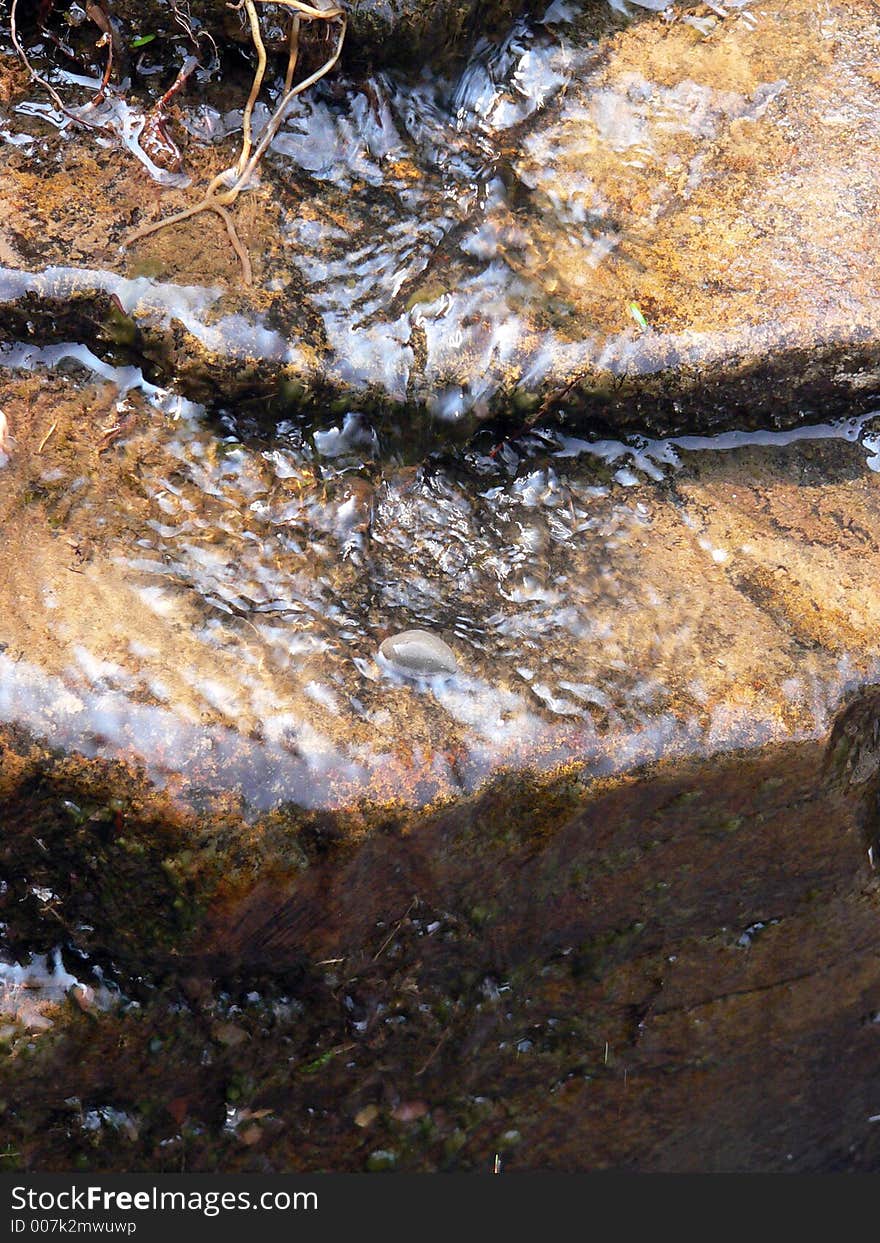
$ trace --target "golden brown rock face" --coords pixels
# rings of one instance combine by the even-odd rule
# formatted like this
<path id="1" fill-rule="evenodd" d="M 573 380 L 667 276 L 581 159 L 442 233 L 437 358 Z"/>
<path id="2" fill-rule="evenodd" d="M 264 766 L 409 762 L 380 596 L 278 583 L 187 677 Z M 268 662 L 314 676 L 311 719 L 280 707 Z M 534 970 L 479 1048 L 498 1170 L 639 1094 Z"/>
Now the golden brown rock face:
<path id="1" fill-rule="evenodd" d="M 0 391 L 13 442 L 2 474 L 2 715 L 66 745 L 139 760 L 156 779 L 199 803 L 208 789 L 264 811 L 285 802 L 338 807 L 360 800 L 408 806 L 473 789 L 500 767 L 577 765 L 586 773 L 633 768 L 664 753 L 704 753 L 822 734 L 845 691 L 876 678 L 880 649 L 878 474 L 873 420 L 760 435 L 589 444 L 569 437 L 519 458 L 468 457 L 426 470 L 376 461 L 380 442 L 368 423 L 348 414 L 306 444 L 298 434 L 220 436 L 199 409 L 150 384 L 132 367 L 112 368 L 80 348 L 56 346 L 39 355 L 19 351 L 20 368 Z M 376 654 L 382 641 L 403 631 L 429 630 L 454 642 L 458 674 L 447 680 L 401 678 Z"/>
<path id="2" fill-rule="evenodd" d="M 236 157 L 234 107 L 242 107 L 249 83 L 197 88 L 172 101 L 170 124 L 183 149 L 190 187 L 157 185 L 134 155 L 98 145 L 90 132 L 65 135 L 15 112 L 16 142 L 3 146 L 1 256 L 21 276 L 0 278 L 5 330 L 45 338 L 75 295 L 86 315 L 98 290 L 117 298 L 144 334 L 137 346 L 201 400 L 218 374 L 228 396 L 275 391 L 280 377 L 292 406 L 319 409 L 327 388 L 354 407 L 430 410 L 437 435 L 463 434 L 492 410 L 528 419 L 561 405 L 584 420 L 662 430 L 802 420 L 869 403 L 880 373 L 874 319 L 879 274 L 873 245 L 878 48 L 876 22 L 862 5 L 841 6 L 821 21 L 809 0 L 772 0 L 758 11 L 746 6 L 721 19 L 680 9 L 671 25 L 654 16 L 596 43 L 561 19 L 478 54 L 457 80 L 430 87 L 340 73 L 297 105 L 260 170 L 261 184 L 235 204 L 236 222 L 254 263 L 255 288 L 245 290 L 221 220 L 201 215 L 120 250 L 129 229 L 192 205 L 201 187 Z M 7 58 L 8 107 L 39 93 Z"/>

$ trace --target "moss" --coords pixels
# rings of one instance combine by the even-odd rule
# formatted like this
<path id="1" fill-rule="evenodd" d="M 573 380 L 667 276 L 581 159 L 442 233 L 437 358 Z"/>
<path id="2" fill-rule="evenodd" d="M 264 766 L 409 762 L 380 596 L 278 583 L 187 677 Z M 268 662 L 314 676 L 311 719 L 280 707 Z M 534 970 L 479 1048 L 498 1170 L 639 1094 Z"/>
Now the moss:
<path id="1" fill-rule="evenodd" d="M 606 973 L 622 956 L 632 951 L 633 947 L 645 930 L 645 924 L 641 921 L 635 921 L 623 927 L 608 930 L 588 938 L 575 948 L 569 958 L 571 975 L 575 979 L 589 978 L 597 981 L 601 980 Z"/>
<path id="2" fill-rule="evenodd" d="M 118 784 L 131 785 L 131 777 L 123 766 L 57 758 L 48 752 L 27 750 L 28 767 L 7 785 L 0 803 L 4 832 L 0 845 L 0 874 L 8 886 L 0 899 L 10 945 L 42 953 L 58 943 L 59 921 L 78 950 L 115 971 L 141 973 L 145 961 L 169 955 L 197 922 L 201 899 L 217 882 L 211 867 L 205 870 L 184 845 L 180 823 L 119 797 Z M 35 886 L 52 894 L 45 902 L 35 891 Z"/>
<path id="3" fill-rule="evenodd" d="M 138 337 L 138 330 L 135 320 L 126 314 L 113 303 L 101 327 L 101 331 L 104 337 L 115 345 L 126 347 L 132 347 L 136 344 Z"/>

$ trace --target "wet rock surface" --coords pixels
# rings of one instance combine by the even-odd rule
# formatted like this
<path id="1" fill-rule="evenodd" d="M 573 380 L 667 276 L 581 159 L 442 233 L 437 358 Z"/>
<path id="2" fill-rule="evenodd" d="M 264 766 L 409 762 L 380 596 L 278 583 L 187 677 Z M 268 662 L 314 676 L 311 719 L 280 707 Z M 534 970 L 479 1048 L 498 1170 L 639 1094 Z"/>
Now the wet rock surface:
<path id="1" fill-rule="evenodd" d="M 662 764 L 640 777 L 585 786 L 569 775 L 544 784 L 512 776 L 491 784 L 478 798 L 427 816 L 393 819 L 360 841 L 348 817 L 269 819 L 249 828 L 232 817 L 199 834 L 124 769 L 51 756 L 20 733 L 1 735 L 0 788 L 4 821 L 2 912 L 13 944 L 27 944 L 36 957 L 2 978 L 4 1133 L 19 1169 L 118 1169 L 259 1171 L 370 1170 L 383 1152 L 398 1170 L 488 1172 L 498 1152 L 507 1170 L 800 1171 L 877 1170 L 876 1091 L 880 981 L 876 955 L 877 883 L 866 848 L 876 841 L 877 695 L 855 701 L 830 741 L 794 743 L 706 763 Z M 125 922 L 116 904 L 134 893 L 140 903 Z M 170 904 L 178 923 L 156 918 L 152 902 Z M 868 754 L 874 754 L 874 778 L 853 779 Z"/>
<path id="2" fill-rule="evenodd" d="M 100 129 L 83 132 L 45 101 L 5 47 L 0 60 L 0 968 L 0 1100 L 10 1169 L 489 1170 L 497 1152 L 510 1170 L 876 1170 L 878 745 L 880 513 L 872 195 L 877 127 L 875 29 L 856 5 L 827 11 L 793 0 L 716 12 L 690 4 L 598 38 L 596 7 L 559 4 L 481 45 L 445 78 L 362 71 L 354 60 L 299 100 L 233 215 L 255 269 L 248 287 L 219 217 L 203 214 L 121 248 L 128 229 L 188 204 L 237 153 L 250 72 L 219 82 L 201 69 L 167 118 L 185 156 L 180 171 L 149 167 L 138 137 L 159 94 L 155 82 L 103 100 Z M 55 87 L 81 105 L 96 84 L 55 68 Z M 265 126 L 279 81 L 254 115 Z"/>
<path id="3" fill-rule="evenodd" d="M 664 754 L 696 754 L 824 733 L 844 693 L 876 678 L 879 660 L 877 424 L 870 417 L 776 433 L 649 441 L 588 441 L 546 432 L 493 454 L 474 450 L 412 465 L 382 464 L 382 437 L 368 421 L 351 413 L 309 440 L 291 423 L 266 436 L 242 414 L 217 421 L 129 367 L 110 367 L 76 346 L 24 351 L 0 397 L 14 440 L 3 471 L 0 717 L 92 755 L 138 758 L 152 778 L 190 803 L 208 789 L 260 812 L 285 802 L 340 807 L 362 799 L 407 806 L 473 790 L 491 773 L 510 765 L 544 768 L 576 758 L 589 774 L 625 769 Z M 414 628 L 445 636 L 454 647 L 458 676 L 421 683 L 386 676 L 376 657 L 384 639 Z"/>
<path id="4" fill-rule="evenodd" d="M 451 54 L 459 53 L 477 36 L 495 34 L 532 6 L 528 0 L 350 0 L 344 6 L 349 24 L 347 39 L 353 57 L 359 61 L 421 65 L 428 58 L 434 64 Z M 180 37 L 180 23 L 176 21 L 170 0 L 107 0 L 107 8 L 129 31 L 149 31 L 163 37 Z M 215 37 L 248 44 L 247 21 L 221 0 L 187 0 L 190 20 L 195 19 L 196 29 L 208 31 Z M 279 5 L 260 4 L 268 45 L 284 43 L 288 16 Z"/>
<path id="5" fill-rule="evenodd" d="M 194 203 L 198 187 L 234 160 L 237 119 L 249 86 L 244 80 L 237 103 L 204 86 L 174 100 L 174 134 L 183 143 L 189 189 L 151 182 L 148 169 L 114 140 L 51 124 L 38 92 L 5 57 L 10 139 L 4 146 L 1 317 L 7 335 L 41 342 L 75 331 L 69 307 L 80 308 L 74 338 L 102 344 L 108 296 L 130 317 L 128 346 L 201 401 L 213 386 L 230 399 L 263 395 L 291 414 L 304 407 L 320 418 L 328 391 L 354 409 L 379 408 L 427 419 L 435 439 L 466 435 L 486 416 L 500 412 L 513 427 L 547 408 L 591 424 L 660 431 L 801 421 L 869 404 L 877 387 L 873 189 L 877 142 L 876 25 L 867 12 L 851 5 L 823 18 L 807 0 L 790 0 L 719 17 L 679 10 L 671 25 L 655 16 L 599 41 L 582 31 L 575 7 L 553 6 L 542 24 L 516 25 L 508 38 L 481 46 L 459 76 L 409 82 L 388 75 L 360 79 L 343 69 L 298 100 L 260 169 L 260 186 L 240 198 L 235 217 L 254 264 L 255 286 L 245 289 L 221 221 L 203 214 L 120 250 L 130 228 Z"/>

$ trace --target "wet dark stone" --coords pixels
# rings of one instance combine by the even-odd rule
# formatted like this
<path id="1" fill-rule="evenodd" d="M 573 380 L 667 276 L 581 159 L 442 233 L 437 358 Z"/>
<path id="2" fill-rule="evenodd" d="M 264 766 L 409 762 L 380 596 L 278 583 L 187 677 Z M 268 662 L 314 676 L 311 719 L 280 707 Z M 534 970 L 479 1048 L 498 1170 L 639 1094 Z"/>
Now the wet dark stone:
<path id="1" fill-rule="evenodd" d="M 345 5 L 348 21 L 346 60 L 372 64 L 396 63 L 416 66 L 428 56 L 434 65 L 445 57 L 461 51 L 478 36 L 498 33 L 519 15 L 540 6 L 532 0 L 350 0 Z M 107 0 L 106 7 L 121 21 L 138 31 L 180 36 L 180 27 L 175 24 L 170 0 Z M 223 0 L 189 0 L 188 8 L 195 29 L 209 30 L 216 38 L 245 43 L 250 41 L 245 15 L 232 12 Z M 279 5 L 261 4 L 257 6 L 269 41 L 283 45 L 282 33 L 290 19 Z"/>
<path id="2" fill-rule="evenodd" d="M 190 1168 L 251 1169 L 254 1147 L 265 1171 L 362 1170 L 376 1152 L 394 1151 L 401 1171 L 478 1170 L 503 1138 L 507 1170 L 806 1171 L 878 1170 L 873 1095 L 880 1064 L 876 1019 L 880 1006 L 876 937 L 880 901 L 865 842 L 876 837 L 876 765 L 860 763 L 877 737 L 877 694 L 862 694 L 833 732 L 827 761 L 821 740 L 768 747 L 762 752 L 674 764 L 590 789 L 563 777 L 548 783 L 510 774 L 471 799 L 415 818 L 405 834 L 355 832 L 305 871 L 266 867 L 260 879 L 238 849 L 242 827 L 160 823 L 125 770 L 51 757 L 6 730 L 0 755 L 0 801 L 5 829 L 4 880 L 23 870 L 55 894 L 52 918 L 11 885 L 0 906 L 20 955 L 27 927 L 34 950 L 44 952 L 57 941 L 59 918 L 77 944 L 82 898 L 69 876 L 88 877 L 92 942 L 112 941 L 115 923 L 128 917 L 105 895 L 138 892 L 141 909 L 167 874 L 202 914 L 194 928 L 141 942 L 143 957 L 126 959 L 126 969 L 151 981 L 135 1013 L 55 1011 L 65 1039 L 36 1040 L 28 1058 L 9 1058 L 0 1074 L 10 1138 L 22 1169 L 64 1170 L 85 1159 L 105 1170 L 164 1168 L 165 1142 L 188 1117 Z M 121 849 L 92 864 L 89 770 L 103 799 L 114 776 L 126 793 Z M 49 1124 L 62 1102 L 75 1097 L 129 1112 L 128 1139 Z M 266 1127 L 231 1143 L 219 1103 L 225 1097 Z M 394 1104 L 424 1101 L 426 1124 L 401 1132 Z M 130 848 L 159 829 L 167 861 Z M 211 1059 L 199 1058 L 207 1026 L 220 1036 Z M 224 1039 L 229 1009 L 236 1039 Z M 318 1110 L 323 1126 L 304 1125 Z"/>

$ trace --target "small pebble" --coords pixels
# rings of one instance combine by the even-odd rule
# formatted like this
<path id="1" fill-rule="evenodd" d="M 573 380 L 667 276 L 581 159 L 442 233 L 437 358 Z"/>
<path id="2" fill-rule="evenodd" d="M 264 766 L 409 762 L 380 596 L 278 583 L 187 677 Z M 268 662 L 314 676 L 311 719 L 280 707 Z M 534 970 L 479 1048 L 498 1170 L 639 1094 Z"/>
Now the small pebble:
<path id="1" fill-rule="evenodd" d="M 424 630 L 408 630 L 385 639 L 379 650 L 380 655 L 399 672 L 416 676 L 452 675 L 458 671 L 457 660 L 451 648 L 440 638 Z"/>
<path id="2" fill-rule="evenodd" d="M 212 1033 L 215 1039 L 227 1046 L 233 1048 L 247 1041 L 249 1037 L 246 1030 L 230 1022 L 215 1024 Z"/>
<path id="3" fill-rule="evenodd" d="M 428 1113 L 428 1105 L 423 1101 L 419 1101 L 410 1101 L 399 1104 L 392 1112 L 392 1118 L 396 1121 L 404 1123 L 408 1123 L 419 1120 Z"/>
<path id="4" fill-rule="evenodd" d="M 386 1172 L 394 1169 L 397 1163 L 397 1158 L 396 1153 L 390 1150 L 376 1150 L 369 1155 L 366 1165 L 369 1172 Z"/>

